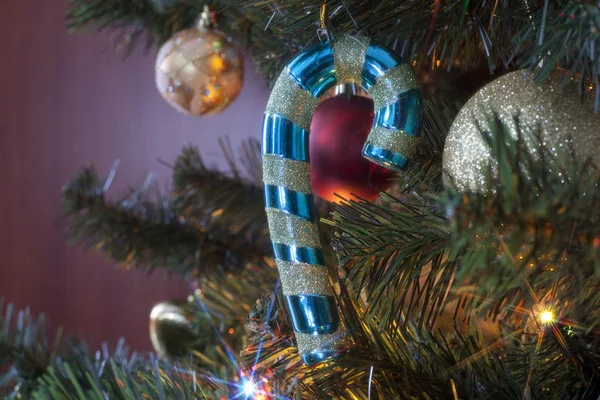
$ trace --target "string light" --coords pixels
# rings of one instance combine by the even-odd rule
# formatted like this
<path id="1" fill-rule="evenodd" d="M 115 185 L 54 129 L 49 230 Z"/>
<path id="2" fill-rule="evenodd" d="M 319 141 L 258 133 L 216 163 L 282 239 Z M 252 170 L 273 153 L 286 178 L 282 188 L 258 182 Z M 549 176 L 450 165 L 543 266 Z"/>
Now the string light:
<path id="1" fill-rule="evenodd" d="M 555 319 L 554 314 L 553 312 L 549 310 L 545 310 L 540 313 L 540 320 L 543 324 L 548 325 L 553 323 Z"/>
<path id="2" fill-rule="evenodd" d="M 245 381 L 242 387 L 242 394 L 246 396 L 246 398 L 251 398 L 249 397 L 253 396 L 257 389 L 255 383 L 250 380 L 245 380 Z"/>
<path id="3" fill-rule="evenodd" d="M 239 386 L 240 390 L 238 395 L 234 397 L 234 399 L 253 400 L 270 400 L 271 398 L 267 384 L 268 380 L 264 377 L 258 384 L 252 379 L 242 377 L 242 384 Z"/>

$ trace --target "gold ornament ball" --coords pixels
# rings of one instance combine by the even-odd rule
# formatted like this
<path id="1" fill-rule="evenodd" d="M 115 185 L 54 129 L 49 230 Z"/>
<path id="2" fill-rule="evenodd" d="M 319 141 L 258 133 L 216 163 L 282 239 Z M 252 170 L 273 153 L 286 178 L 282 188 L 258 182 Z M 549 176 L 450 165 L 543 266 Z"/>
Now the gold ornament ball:
<path id="1" fill-rule="evenodd" d="M 193 326 L 193 315 L 188 304 L 184 302 L 169 301 L 160 303 L 154 306 L 150 315 L 150 337 L 154 349 L 162 358 L 170 358 L 186 354 L 197 343 L 199 334 L 198 329 Z"/>
<path id="2" fill-rule="evenodd" d="M 600 167 L 600 116 L 593 113 L 593 102 L 588 99 L 583 105 L 580 100 L 574 83 L 560 88 L 557 77 L 553 76 L 541 85 L 535 83 L 532 76 L 523 71 L 515 71 L 507 74 L 486 85 L 469 100 L 461 110 L 452 125 L 445 144 L 443 159 L 444 178 L 447 184 L 454 183 L 459 191 L 485 192 L 485 174 L 492 162 L 490 149 L 482 136 L 479 127 L 487 126 L 489 117 L 495 113 L 509 129 L 512 137 L 516 139 L 518 135 L 514 117 L 518 117 L 519 123 L 525 145 L 532 154 L 540 143 L 555 156 L 572 149 L 581 161 L 589 159 Z M 541 134 L 540 139 L 534 138 L 534 134 Z"/>
<path id="3" fill-rule="evenodd" d="M 198 26 L 177 33 L 162 46 L 158 53 L 156 63 L 156 85 L 159 92 L 170 105 L 179 111 L 189 115 L 198 116 L 215 114 L 223 110 L 238 96 L 243 84 L 243 73 L 244 61 L 242 55 L 233 43 L 221 33 L 213 29 Z"/>

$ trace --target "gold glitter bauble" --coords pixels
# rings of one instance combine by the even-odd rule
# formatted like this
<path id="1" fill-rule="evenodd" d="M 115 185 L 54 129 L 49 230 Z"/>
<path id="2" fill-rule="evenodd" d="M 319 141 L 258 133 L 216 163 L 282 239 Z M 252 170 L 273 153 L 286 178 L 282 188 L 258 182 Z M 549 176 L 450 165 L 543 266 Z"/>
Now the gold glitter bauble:
<path id="1" fill-rule="evenodd" d="M 160 355 L 165 358 L 175 357 L 179 355 L 185 355 L 190 349 L 194 347 L 198 341 L 199 331 L 193 324 L 193 314 L 188 303 L 171 301 L 160 303 L 154 306 L 150 315 L 150 337 L 154 350 Z"/>
<path id="2" fill-rule="evenodd" d="M 555 156 L 568 152 L 572 149 L 581 161 L 589 159 L 600 167 L 600 116 L 594 114 L 592 102 L 581 103 L 574 83 L 559 88 L 558 77 L 552 77 L 540 86 L 535 83 L 532 76 L 528 76 L 524 71 L 515 71 L 507 74 L 486 85 L 469 100 L 461 110 L 452 125 L 444 148 L 443 165 L 446 183 L 453 182 L 460 191 L 484 192 L 486 184 L 485 172 L 491 165 L 491 151 L 481 134 L 479 127 L 488 126 L 489 117 L 496 113 L 503 124 L 509 127 L 512 137 L 516 139 L 518 135 L 514 117 L 518 117 L 519 125 L 525 144 L 532 153 L 541 144 Z M 534 137 L 533 133 L 541 135 L 539 139 Z"/>
<path id="3" fill-rule="evenodd" d="M 198 116 L 214 114 L 223 110 L 238 96 L 243 84 L 243 70 L 244 62 L 242 56 L 234 44 L 223 34 L 213 29 L 198 26 L 177 33 L 162 46 L 157 56 L 156 65 L 156 85 L 159 92 L 167 102 L 177 110 L 189 115 Z"/>

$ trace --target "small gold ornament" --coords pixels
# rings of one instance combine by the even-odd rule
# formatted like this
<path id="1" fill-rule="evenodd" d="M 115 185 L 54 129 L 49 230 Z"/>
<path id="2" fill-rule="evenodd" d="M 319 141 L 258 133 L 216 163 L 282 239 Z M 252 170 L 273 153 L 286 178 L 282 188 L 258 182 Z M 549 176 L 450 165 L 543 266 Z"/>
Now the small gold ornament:
<path id="1" fill-rule="evenodd" d="M 238 96 L 243 84 L 243 71 L 244 63 L 242 55 L 233 43 L 223 34 L 211 27 L 209 11 L 205 9 L 197 26 L 177 33 L 162 46 L 158 53 L 156 63 L 156 85 L 159 92 L 168 103 L 180 112 L 195 116 L 215 114 L 223 110 Z"/>
<path id="2" fill-rule="evenodd" d="M 154 349 L 162 358 L 171 358 L 184 355 L 191 349 L 197 347 L 199 336 L 199 329 L 193 325 L 194 320 L 190 305 L 184 302 L 169 301 L 160 303 L 154 306 L 150 315 L 150 337 Z"/>
<path id="3" fill-rule="evenodd" d="M 516 139 L 518 135 L 514 118 L 518 117 L 519 124 L 525 144 L 531 153 L 541 144 L 555 156 L 564 152 L 568 153 L 572 149 L 582 162 L 588 158 L 600 167 L 600 116 L 594 114 L 592 102 L 582 104 L 574 84 L 568 84 L 560 89 L 557 76 L 553 76 L 540 86 L 535 83 L 532 76 L 527 76 L 523 70 L 506 74 L 485 86 L 469 100 L 461 110 L 453 123 L 447 138 L 444 151 L 443 162 L 446 183 L 453 182 L 460 191 L 483 192 L 486 185 L 485 172 L 491 163 L 491 152 L 478 128 L 487 126 L 489 117 L 496 113 L 502 123 L 509 127 L 512 137 Z M 542 134 L 539 139 L 535 138 L 533 132 Z"/>

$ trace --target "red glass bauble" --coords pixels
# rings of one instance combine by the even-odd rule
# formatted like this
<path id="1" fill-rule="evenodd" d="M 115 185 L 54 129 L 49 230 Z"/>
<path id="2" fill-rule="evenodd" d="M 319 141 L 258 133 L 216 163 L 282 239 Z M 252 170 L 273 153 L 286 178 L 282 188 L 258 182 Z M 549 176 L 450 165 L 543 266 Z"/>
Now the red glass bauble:
<path id="1" fill-rule="evenodd" d="M 313 192 L 320 197 L 329 201 L 336 201 L 340 199 L 333 194 L 336 193 L 348 199 L 354 194 L 367 200 L 373 200 L 378 197 L 380 191 L 385 190 L 391 186 L 391 179 L 396 173 L 378 166 L 362 157 L 362 149 L 373 123 L 373 101 L 367 97 L 343 94 L 325 100 L 318 105 L 312 119 L 309 141 L 310 161 L 310 175 Z"/>

